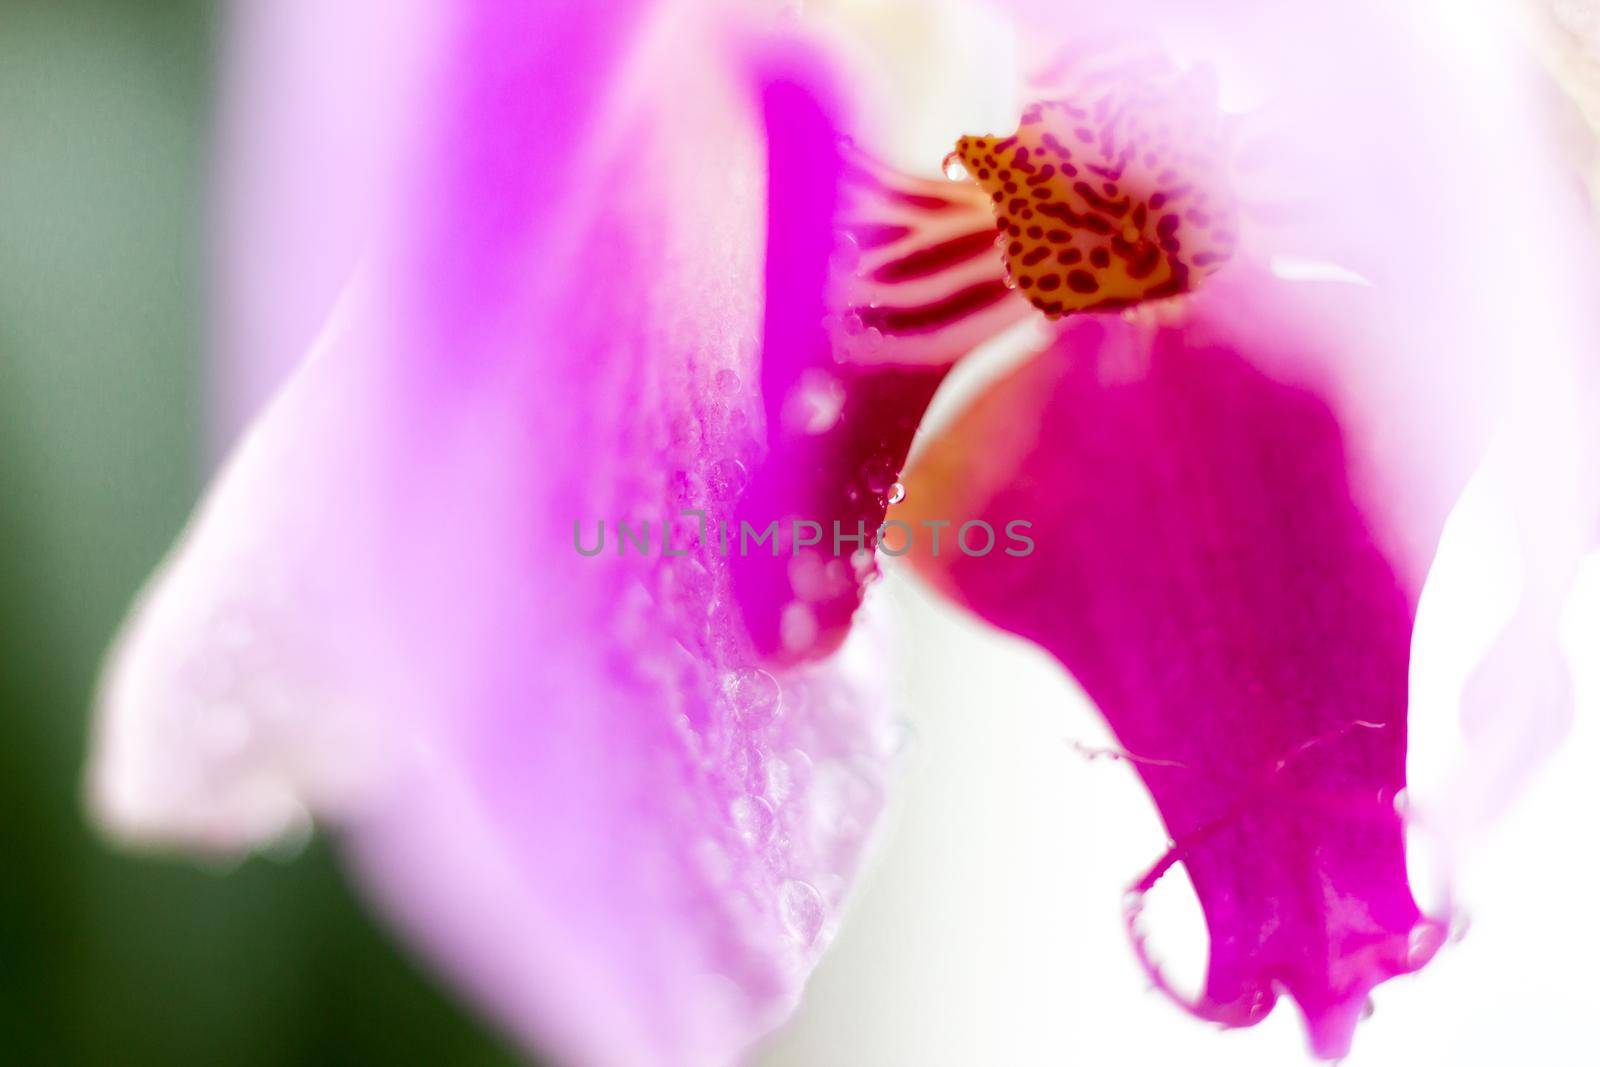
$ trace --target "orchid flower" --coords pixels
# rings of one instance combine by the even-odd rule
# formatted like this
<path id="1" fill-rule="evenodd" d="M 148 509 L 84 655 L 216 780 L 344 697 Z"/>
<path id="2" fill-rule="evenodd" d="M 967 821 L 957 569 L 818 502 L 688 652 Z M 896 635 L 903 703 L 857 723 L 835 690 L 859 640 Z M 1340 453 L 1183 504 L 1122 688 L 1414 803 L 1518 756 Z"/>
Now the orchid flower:
<path id="1" fill-rule="evenodd" d="M 786 1018 L 838 924 L 893 782 L 894 712 L 871 587 L 887 557 L 900 555 L 956 602 L 1055 655 L 1098 706 L 1158 806 L 1173 843 L 1132 897 L 1182 863 L 1204 909 L 1212 956 L 1194 1014 L 1232 1026 L 1258 1022 L 1286 992 L 1305 1015 L 1316 1055 L 1342 1056 L 1371 988 L 1427 962 L 1448 916 L 1424 914 L 1407 882 L 1403 816 L 1409 637 L 1442 522 L 1498 429 L 1530 548 L 1523 605 L 1466 701 L 1479 730 L 1538 746 L 1560 731 L 1563 669 L 1553 650 L 1554 613 L 1594 525 L 1580 470 L 1584 356 L 1596 351 L 1586 199 L 1554 155 L 1538 83 L 1501 35 L 1450 33 L 1426 4 L 1357 0 L 1336 5 L 1025 2 L 996 5 L 1022 42 L 1013 58 L 970 55 L 962 77 L 1017 106 L 996 129 L 951 129 L 944 153 L 906 161 L 897 131 L 927 121 L 834 4 L 798 18 L 789 6 L 658 0 L 589 3 L 394 1 L 246 6 L 226 148 L 220 343 L 235 411 L 281 379 L 127 625 L 108 666 L 89 781 L 95 813 L 129 840 L 225 853 L 260 848 L 322 820 L 339 836 L 354 879 L 402 934 L 525 1046 L 566 1064 L 733 1063 Z M 947 425 L 914 437 L 951 367 L 977 349 L 1008 343 L 1026 354 Z M 1490 810 L 1526 761 L 1497 744 L 1462 778 L 1460 811 Z M 951 5 L 899 7 L 909 33 Z"/>

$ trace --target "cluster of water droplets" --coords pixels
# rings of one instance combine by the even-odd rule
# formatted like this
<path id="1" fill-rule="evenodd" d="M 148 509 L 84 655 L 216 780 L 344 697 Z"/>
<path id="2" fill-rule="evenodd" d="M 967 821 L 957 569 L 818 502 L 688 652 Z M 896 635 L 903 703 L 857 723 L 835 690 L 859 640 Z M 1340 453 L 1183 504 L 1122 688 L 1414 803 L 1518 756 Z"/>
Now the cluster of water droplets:
<path id="1" fill-rule="evenodd" d="M 266 845 L 282 849 L 297 849 L 310 834 L 310 806 L 329 811 L 352 803 L 372 785 L 380 763 L 370 725 L 357 717 L 350 701 L 338 699 L 332 671 L 315 667 L 321 660 L 296 641 L 297 629 L 287 624 L 288 599 L 264 580 L 251 601 L 226 602 L 198 621 L 178 660 L 168 698 L 156 706 L 160 717 L 143 740 L 160 758 L 145 771 L 159 776 L 138 786 L 145 799 L 166 809 L 163 817 L 184 825 L 180 832 L 199 834 L 206 847 L 239 850 Z"/>
<path id="2" fill-rule="evenodd" d="M 700 783 L 693 818 L 709 830 L 689 858 L 739 931 L 775 931 L 800 966 L 821 946 L 881 801 L 887 756 L 877 748 L 878 735 L 860 724 L 875 712 L 832 675 L 832 667 L 780 670 L 762 665 L 750 646 L 731 581 L 739 554 L 722 552 L 724 529 L 737 539 L 737 507 L 764 461 L 768 428 L 756 389 L 758 356 L 753 339 L 728 337 L 699 352 L 686 391 L 692 403 L 664 420 L 653 446 L 664 461 L 660 485 L 641 487 L 640 499 L 624 505 L 637 514 L 704 511 L 706 519 L 690 518 L 670 524 L 673 554 L 628 561 L 646 572 L 635 599 L 617 609 L 631 618 L 631 668 L 646 681 L 672 722 L 691 772 Z M 781 639 L 802 650 L 818 637 L 811 605 L 852 590 L 863 560 L 801 550 L 782 552 L 796 596 L 780 617 Z M 843 384 L 823 367 L 799 381 L 795 396 L 780 412 L 792 431 L 825 433 L 836 424 L 844 404 Z M 874 492 L 893 495 L 896 472 L 886 467 L 873 473 Z"/>
<path id="3" fill-rule="evenodd" d="M 860 713 L 848 696 L 813 671 L 784 672 L 784 681 L 762 667 L 743 667 L 725 671 L 720 682 L 724 699 L 712 739 L 708 773 L 726 802 L 726 817 L 733 833 L 729 849 L 711 851 L 709 875 L 732 880 L 740 876 L 761 888 L 762 904 L 772 904 L 781 929 L 797 951 L 808 952 L 819 942 L 842 898 L 847 874 L 853 869 L 882 799 L 882 766 L 872 754 L 841 746 L 841 739 L 855 743 L 840 720 Z"/>
<path id="4" fill-rule="evenodd" d="M 841 363 L 869 361 L 879 353 L 884 344 L 884 335 L 878 327 L 868 325 L 858 309 L 850 305 L 848 280 L 856 275 L 862 261 L 862 253 L 858 241 L 846 230 L 839 230 L 830 264 L 833 279 L 831 305 L 838 308 L 825 314 L 822 325 L 831 345 L 833 361 Z"/>

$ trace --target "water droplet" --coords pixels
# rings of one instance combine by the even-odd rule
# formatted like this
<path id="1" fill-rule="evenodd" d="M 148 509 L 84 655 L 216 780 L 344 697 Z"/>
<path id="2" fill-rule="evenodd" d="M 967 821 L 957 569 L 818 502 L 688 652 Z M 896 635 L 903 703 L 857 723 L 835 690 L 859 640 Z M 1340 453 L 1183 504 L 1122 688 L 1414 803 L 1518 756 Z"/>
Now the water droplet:
<path id="1" fill-rule="evenodd" d="M 190 700 L 201 704 L 226 698 L 233 692 L 238 682 L 238 671 L 232 657 L 218 654 L 208 646 L 203 645 L 187 657 L 181 670 L 181 681 L 186 695 Z"/>
<path id="2" fill-rule="evenodd" d="M 240 612 L 228 612 L 213 622 L 214 639 L 218 648 L 230 652 L 239 652 L 250 648 L 257 640 L 257 627 L 248 616 Z"/>
<path id="3" fill-rule="evenodd" d="M 780 638 L 785 649 L 792 653 L 802 653 L 810 649 L 817 639 L 819 630 L 815 615 L 807 605 L 796 601 L 787 605 L 782 611 L 779 622 Z"/>
<path id="4" fill-rule="evenodd" d="M 781 688 L 775 677 L 767 671 L 759 669 L 749 669 L 736 672 L 725 681 L 725 691 L 741 724 L 751 728 L 759 728 L 768 724 L 775 718 L 781 708 Z"/>
<path id="5" fill-rule="evenodd" d="M 860 245 L 852 234 L 842 232 L 831 256 L 831 264 L 834 269 L 843 272 L 853 272 L 860 265 L 861 257 Z"/>
<path id="6" fill-rule="evenodd" d="M 863 318 L 857 312 L 849 312 L 841 317 L 841 328 L 846 335 L 853 336 L 861 334 L 866 328 Z"/>
<path id="7" fill-rule="evenodd" d="M 702 429 L 700 423 L 692 417 L 685 415 L 674 420 L 670 431 L 672 443 L 678 445 L 692 445 L 698 443 L 702 435 Z"/>
<path id="8" fill-rule="evenodd" d="M 736 742 L 725 758 L 722 769 L 726 771 L 727 779 L 752 793 L 759 793 L 765 778 L 765 758 L 756 745 Z"/>
<path id="9" fill-rule="evenodd" d="M 902 502 L 906 496 L 906 491 L 904 485 L 899 482 L 895 482 L 890 486 L 888 497 L 888 504 L 893 505 Z"/>
<path id="10" fill-rule="evenodd" d="M 942 169 L 946 179 L 953 181 L 963 181 L 969 179 L 969 173 L 958 152 L 952 151 L 943 160 Z"/>
<path id="11" fill-rule="evenodd" d="M 861 340 L 863 349 L 869 353 L 877 351 L 883 344 L 884 336 L 881 330 L 876 327 L 869 327 L 863 332 Z"/>
<path id="12" fill-rule="evenodd" d="M 775 757 L 766 763 L 767 777 L 766 794 L 770 802 L 778 808 L 806 792 L 813 775 L 813 764 L 811 759 L 803 750 L 796 748 L 787 751 L 780 757 Z"/>
<path id="13" fill-rule="evenodd" d="M 1433 956 L 1446 939 L 1448 933 L 1440 924 L 1424 921 L 1414 926 L 1408 936 L 1408 966 L 1419 967 Z"/>
<path id="14" fill-rule="evenodd" d="M 889 750 L 897 757 L 902 757 L 920 744 L 920 734 L 913 722 L 908 719 L 898 719 L 889 726 Z"/>
<path id="15" fill-rule="evenodd" d="M 728 369 L 723 369 L 717 372 L 715 379 L 716 388 L 723 394 L 730 396 L 737 393 L 740 387 L 740 379 L 736 373 Z"/>
<path id="16" fill-rule="evenodd" d="M 850 578 L 844 561 L 812 549 L 807 549 L 796 553 L 789 563 L 787 571 L 791 587 L 800 600 L 813 603 L 824 602 L 846 594 L 850 589 Z"/>
<path id="17" fill-rule="evenodd" d="M 698 500 L 703 487 L 700 478 L 694 473 L 687 470 L 680 469 L 672 472 L 669 481 L 670 489 L 674 503 L 685 504 L 691 504 Z"/>
<path id="18" fill-rule="evenodd" d="M 750 795 L 744 795 L 735 799 L 730 806 L 730 813 L 736 830 L 745 843 L 755 848 L 763 847 L 772 839 L 776 825 L 774 812 L 766 800 Z"/>
<path id="19" fill-rule="evenodd" d="M 725 500 L 734 498 L 745 489 L 748 479 L 748 471 L 741 461 L 731 458 L 725 458 L 718 461 L 712 466 L 707 480 L 710 491 L 716 498 Z"/>
<path id="20" fill-rule="evenodd" d="M 865 773 L 863 769 L 837 760 L 822 762 L 815 767 L 809 792 L 811 815 L 818 831 L 835 841 L 851 841 L 859 839 L 866 831 L 865 821 L 882 808 L 883 792 L 880 784 Z"/>
<path id="21" fill-rule="evenodd" d="M 766 761 L 764 768 L 764 791 L 772 805 L 781 806 L 794 795 L 796 787 L 794 770 L 784 758 L 774 756 Z"/>
<path id="22" fill-rule="evenodd" d="M 888 456 L 879 455 L 868 459 L 862 466 L 860 472 L 864 484 L 869 491 L 875 493 L 887 493 L 895 482 L 896 472 Z"/>
<path id="23" fill-rule="evenodd" d="M 674 727 L 685 740 L 698 745 L 699 736 L 688 714 L 678 714 L 673 721 Z"/>
<path id="24" fill-rule="evenodd" d="M 692 620 L 704 621 L 706 609 L 714 594 L 715 578 L 703 565 L 692 557 L 663 560 L 659 571 L 661 601 L 678 611 L 689 613 Z M 644 608 L 645 617 L 650 618 L 650 608 Z"/>
<path id="25" fill-rule="evenodd" d="M 820 434 L 832 429 L 838 422 L 843 412 L 846 396 L 842 385 L 833 375 L 820 371 L 813 370 L 806 372 L 787 398 L 784 415 L 787 424 L 807 434 Z"/>
<path id="26" fill-rule="evenodd" d="M 801 946 L 808 947 L 814 943 L 821 930 L 825 917 L 825 906 L 819 891 L 808 883 L 797 879 L 791 879 L 784 882 L 780 890 L 779 901 L 780 918 L 788 934 Z"/>
<path id="27" fill-rule="evenodd" d="M 209 706 L 199 717 L 195 725 L 199 741 L 212 755 L 219 757 L 235 756 L 245 751 L 253 739 L 255 727 L 247 711 L 242 707 L 232 702 Z"/>

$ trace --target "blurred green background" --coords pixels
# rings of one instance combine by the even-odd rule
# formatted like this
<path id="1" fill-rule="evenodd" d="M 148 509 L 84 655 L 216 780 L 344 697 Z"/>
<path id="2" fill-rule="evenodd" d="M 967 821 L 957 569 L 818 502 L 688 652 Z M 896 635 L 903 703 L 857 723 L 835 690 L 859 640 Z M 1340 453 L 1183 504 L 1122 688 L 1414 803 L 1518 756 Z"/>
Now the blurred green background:
<path id="1" fill-rule="evenodd" d="M 345 888 L 330 848 L 320 840 L 294 861 L 253 860 L 226 875 L 177 860 L 126 856 L 107 847 L 85 821 L 79 795 L 89 700 L 101 654 L 130 599 L 177 533 L 201 485 L 203 233 L 213 56 L 221 5 L 197 0 L 0 0 L 0 1062 L 8 1064 L 504 1064 L 511 1054 L 451 1001 L 371 923 Z"/>

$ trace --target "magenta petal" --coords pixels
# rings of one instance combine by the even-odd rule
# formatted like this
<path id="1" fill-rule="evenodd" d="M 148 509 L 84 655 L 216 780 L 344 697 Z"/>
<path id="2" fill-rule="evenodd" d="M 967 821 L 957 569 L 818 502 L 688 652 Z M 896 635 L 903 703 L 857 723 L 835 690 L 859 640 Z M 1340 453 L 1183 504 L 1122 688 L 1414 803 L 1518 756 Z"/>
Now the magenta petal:
<path id="1" fill-rule="evenodd" d="M 983 439 L 1010 456 L 977 458 L 962 468 L 936 445 L 924 468 L 951 484 L 913 482 L 910 499 L 956 520 L 982 519 L 998 530 L 1017 519 L 1032 522 L 1033 556 L 950 554 L 929 564 L 954 595 L 986 619 L 1036 642 L 1059 658 L 1098 706 L 1151 792 L 1174 842 L 1171 855 L 1138 888 L 1147 889 L 1169 862 L 1184 863 L 1210 930 L 1211 958 L 1197 1014 L 1238 1026 L 1260 1020 L 1282 990 L 1302 1006 L 1319 1055 L 1342 1056 L 1371 987 L 1423 964 L 1437 946 L 1440 930 L 1421 914 L 1408 887 L 1397 796 L 1404 787 L 1409 646 L 1418 590 L 1398 577 L 1351 493 L 1344 433 L 1325 400 L 1312 391 L 1274 382 L 1258 371 L 1265 343 L 1304 363 L 1297 339 L 1250 337 L 1196 310 L 1178 327 L 1101 318 L 1076 322 L 1047 350 L 979 402 L 945 447 L 957 451 Z"/>
<path id="2" fill-rule="evenodd" d="M 1105 711 L 1156 798 L 1208 914 L 1214 953 L 1199 1013 L 1238 1024 L 1259 1017 L 1280 985 L 1306 1009 L 1317 1051 L 1334 1056 L 1345 1048 L 1366 988 L 1427 958 L 1439 931 L 1419 917 L 1407 889 L 1394 796 L 1403 785 L 1407 660 L 1415 604 L 1447 514 L 1494 433 L 1510 459 L 1502 498 L 1516 514 L 1526 557 L 1523 603 L 1463 696 L 1469 756 L 1425 821 L 1450 852 L 1493 814 L 1565 730 L 1571 694 L 1554 638 L 1563 600 L 1595 526 L 1593 405 L 1597 335 L 1590 297 L 1596 274 L 1592 211 L 1558 150 L 1550 90 L 1492 13 L 1363 0 L 1319 7 L 1136 0 L 1118 7 L 1056 0 L 1015 4 L 1031 18 L 1043 51 L 1101 28 L 1121 28 L 1213 68 L 1240 109 L 1237 185 L 1246 216 L 1240 256 L 1181 307 L 1155 310 L 1145 324 L 1075 325 L 1054 350 L 977 406 L 955 441 L 930 450 L 909 491 L 920 516 L 1040 520 L 1035 559 L 925 561 L 933 577 L 999 624 L 1034 638 L 1061 658 Z M 1515 204 L 1516 224 L 1484 226 L 1486 205 Z"/>
<path id="3" fill-rule="evenodd" d="M 801 87 L 780 82 L 768 85 L 763 102 L 769 137 L 766 291 L 760 386 L 768 442 L 731 514 L 734 587 L 755 651 L 781 662 L 802 662 L 828 654 L 842 641 L 876 571 L 878 534 L 922 416 L 954 361 L 1028 311 L 1005 287 L 988 200 L 971 187 L 898 175 L 841 142 L 836 127 Z M 993 293 L 936 328 L 896 332 L 865 325 L 883 301 L 909 300 L 937 307 L 976 290 Z M 958 255 L 947 252 L 951 231 L 965 234 Z M 765 546 L 751 540 L 775 524 Z M 889 235 L 882 247 L 873 247 L 874 231 Z"/>
<path id="4" fill-rule="evenodd" d="M 735 592 L 755 650 L 767 657 L 799 662 L 829 653 L 843 640 L 870 577 L 875 576 L 874 549 L 889 497 L 924 411 L 948 368 L 839 364 L 826 329 L 830 262 L 837 254 L 835 231 L 844 165 L 837 131 L 800 85 L 769 84 L 764 102 L 769 130 L 766 293 L 760 386 L 769 447 L 738 499 L 731 565 Z M 766 548 L 744 539 L 749 531 L 762 531 L 776 523 Z"/>

